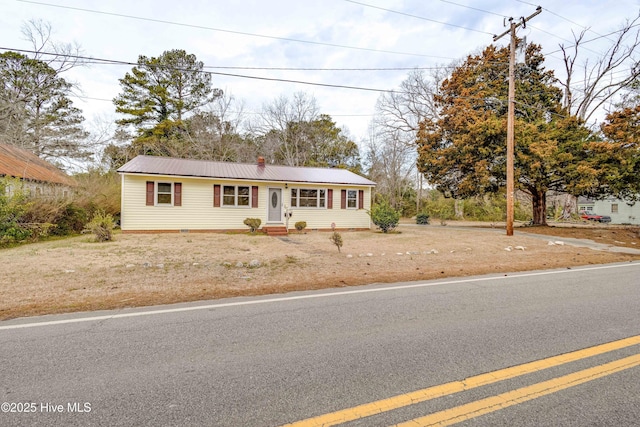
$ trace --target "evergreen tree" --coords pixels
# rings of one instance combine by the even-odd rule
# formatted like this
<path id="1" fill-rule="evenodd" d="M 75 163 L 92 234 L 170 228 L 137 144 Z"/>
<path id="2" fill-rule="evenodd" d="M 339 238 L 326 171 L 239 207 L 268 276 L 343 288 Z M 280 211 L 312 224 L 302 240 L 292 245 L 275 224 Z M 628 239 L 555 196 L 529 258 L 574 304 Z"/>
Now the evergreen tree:
<path id="1" fill-rule="evenodd" d="M 90 154 L 85 147 L 87 134 L 82 127 L 84 119 L 80 110 L 74 106 L 69 97 L 72 90 L 72 85 L 59 76 L 58 72 L 42 60 L 32 59 L 18 53 L 10 51 L 0 54 L 0 131 L 3 141 L 32 151 L 40 157 L 51 160 L 63 157 L 79 159 L 87 159 Z"/>
<path id="2" fill-rule="evenodd" d="M 471 56 L 442 83 L 441 92 L 434 98 L 440 113 L 439 119 L 421 121 L 417 139 L 419 156 L 418 166 L 430 183 L 436 184 L 438 188 L 460 198 L 503 191 L 506 178 L 506 126 L 508 103 L 508 49 L 489 46 L 480 55 Z M 534 224 L 546 224 L 546 192 L 552 190 L 579 194 L 593 184 L 593 175 L 585 172 L 596 166 L 589 162 L 587 144 L 590 134 L 581 120 L 571 116 L 562 106 L 562 92 L 557 86 L 553 72 L 544 70 L 540 45 L 528 45 L 525 64 L 519 64 L 516 71 L 515 146 L 515 187 L 529 193 L 532 199 Z"/>
<path id="3" fill-rule="evenodd" d="M 142 154 L 148 151 L 152 154 L 167 155 L 173 151 L 171 146 L 183 143 L 184 120 L 214 98 L 221 95 L 221 90 L 211 88 L 211 75 L 203 72 L 203 63 L 192 54 L 188 54 L 183 50 L 170 50 L 157 57 L 139 56 L 138 64 L 120 80 L 122 91 L 114 100 L 117 112 L 126 116 L 116 122 L 123 129 L 135 128 L 135 138 L 134 143 Z"/>

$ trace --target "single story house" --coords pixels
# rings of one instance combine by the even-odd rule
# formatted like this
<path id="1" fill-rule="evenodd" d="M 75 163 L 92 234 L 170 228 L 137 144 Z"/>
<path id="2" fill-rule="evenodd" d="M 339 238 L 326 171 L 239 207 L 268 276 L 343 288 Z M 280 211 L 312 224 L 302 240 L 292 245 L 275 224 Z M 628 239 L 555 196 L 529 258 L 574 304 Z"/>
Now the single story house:
<path id="1" fill-rule="evenodd" d="M 124 232 L 180 232 L 249 230 L 243 221 L 247 218 L 260 218 L 264 231 L 284 231 L 294 228 L 295 222 L 306 221 L 307 229 L 330 230 L 333 226 L 337 229 L 370 229 L 371 194 L 375 183 L 345 169 L 279 166 L 267 164 L 261 156 L 255 164 L 246 164 L 148 156 L 138 156 L 118 169 L 122 180 L 121 215 L 121 227 Z"/>
<path id="2" fill-rule="evenodd" d="M 12 145 L 0 144 L 0 178 L 6 177 L 19 179 L 22 189 L 32 196 L 39 197 L 66 197 L 71 195 L 71 192 L 76 185 L 75 181 L 58 168 L 29 151 Z M 7 187 L 6 191 L 10 194 L 16 189 Z"/>
<path id="3" fill-rule="evenodd" d="M 606 198 L 602 200 L 593 200 L 580 197 L 578 201 L 578 211 L 581 212 L 585 211 L 591 213 L 595 213 L 599 215 L 607 215 L 611 217 L 611 224 L 627 224 L 640 225 L 640 202 L 634 202 L 622 200 L 611 197 Z"/>

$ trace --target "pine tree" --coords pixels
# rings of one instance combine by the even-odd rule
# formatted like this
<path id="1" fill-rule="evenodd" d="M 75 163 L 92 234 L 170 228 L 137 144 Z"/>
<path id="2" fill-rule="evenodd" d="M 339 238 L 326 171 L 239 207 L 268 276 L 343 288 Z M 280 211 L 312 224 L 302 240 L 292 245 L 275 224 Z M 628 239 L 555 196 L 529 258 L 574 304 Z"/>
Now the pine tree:
<path id="1" fill-rule="evenodd" d="M 86 159 L 90 154 L 84 144 L 88 135 L 81 125 L 85 119 L 69 98 L 73 86 L 60 76 L 57 71 L 41 60 L 33 59 L 18 53 L 10 51 L 0 54 L 0 134 L 4 142 L 30 150 L 42 158 L 53 160 L 63 157 Z"/>
<path id="2" fill-rule="evenodd" d="M 154 154 L 167 155 L 171 151 L 170 146 L 180 143 L 181 134 L 184 130 L 184 120 L 203 106 L 222 93 L 219 89 L 211 89 L 211 75 L 203 72 L 203 63 L 197 60 L 194 54 L 188 54 L 183 50 L 170 50 L 157 57 L 139 56 L 138 64 L 120 80 L 122 91 L 114 100 L 117 112 L 126 116 L 116 122 L 122 129 L 135 128 L 134 145 L 144 146 L 152 150 Z"/>

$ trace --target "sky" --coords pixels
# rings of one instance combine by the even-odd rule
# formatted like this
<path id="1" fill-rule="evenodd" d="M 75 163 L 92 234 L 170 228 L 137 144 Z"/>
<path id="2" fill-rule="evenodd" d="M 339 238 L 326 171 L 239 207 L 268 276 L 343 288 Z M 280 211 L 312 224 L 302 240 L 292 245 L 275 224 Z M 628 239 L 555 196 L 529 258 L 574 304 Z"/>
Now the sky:
<path id="1" fill-rule="evenodd" d="M 571 46 L 575 35 L 588 28 L 587 39 L 592 39 L 578 65 L 602 53 L 610 42 L 603 36 L 618 29 L 625 21 L 638 15 L 640 0 L 542 0 L 538 2 L 517 0 L 296 0 L 138 0 L 134 1 L 54 0 L 48 1 L 0 0 L 0 52 L 16 49 L 33 49 L 20 30 L 30 20 L 50 22 L 54 42 L 79 44 L 84 56 L 135 63 L 140 55 L 158 57 L 166 50 L 183 49 L 198 58 L 213 75 L 212 84 L 243 103 L 246 115 L 257 115 L 262 107 L 280 96 L 290 97 L 298 91 L 315 96 L 321 113 L 327 114 L 358 143 L 366 139 L 377 101 L 383 91 L 397 89 L 413 67 L 426 68 L 447 65 L 492 44 L 494 35 L 505 32 L 505 19 L 530 16 L 541 5 L 543 12 L 530 20 L 525 28 L 518 29 L 518 35 L 542 46 L 547 68 L 563 74 L 558 45 Z M 120 93 L 119 81 L 133 65 L 93 64 L 69 71 L 62 77 L 79 85 L 80 93 L 72 98 L 76 107 L 82 109 L 89 128 L 97 120 L 108 121 L 118 119 L 112 99 Z M 508 45 L 509 37 L 504 37 L 495 44 Z M 264 79 L 293 80 L 297 83 Z M 345 86 L 361 88 L 331 87 L 320 85 Z"/>

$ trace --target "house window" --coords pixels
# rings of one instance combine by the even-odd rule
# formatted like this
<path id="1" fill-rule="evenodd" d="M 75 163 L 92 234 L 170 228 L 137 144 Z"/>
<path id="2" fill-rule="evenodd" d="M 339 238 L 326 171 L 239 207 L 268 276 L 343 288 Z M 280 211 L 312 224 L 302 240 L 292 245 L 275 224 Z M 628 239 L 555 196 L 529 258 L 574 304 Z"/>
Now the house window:
<path id="1" fill-rule="evenodd" d="M 618 205 L 617 203 L 613 203 L 611 206 L 611 213 L 618 213 Z"/>
<path id="2" fill-rule="evenodd" d="M 364 209 L 364 190 L 353 190 L 341 189 L 341 209 Z"/>
<path id="3" fill-rule="evenodd" d="M 224 185 L 223 188 L 222 206 L 241 207 L 250 207 L 251 194 L 251 190 L 249 186 L 228 186 Z"/>
<path id="4" fill-rule="evenodd" d="M 348 190 L 347 193 L 347 208 L 350 208 L 357 209 L 358 205 L 357 206 L 358 200 L 358 194 L 357 190 Z"/>
<path id="5" fill-rule="evenodd" d="M 146 206 L 181 206 L 182 198 L 182 184 L 178 182 L 173 183 L 169 182 L 162 182 L 146 181 Z"/>
<path id="6" fill-rule="evenodd" d="M 170 183 L 157 183 L 156 204 L 161 205 L 171 205 L 173 197 L 172 184 Z"/>
<path id="7" fill-rule="evenodd" d="M 301 208 L 301 207 L 310 208 L 326 208 L 326 189 L 313 189 L 293 188 L 291 191 L 291 206 Z"/>

